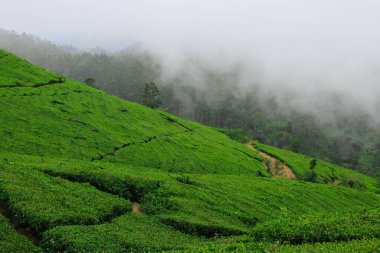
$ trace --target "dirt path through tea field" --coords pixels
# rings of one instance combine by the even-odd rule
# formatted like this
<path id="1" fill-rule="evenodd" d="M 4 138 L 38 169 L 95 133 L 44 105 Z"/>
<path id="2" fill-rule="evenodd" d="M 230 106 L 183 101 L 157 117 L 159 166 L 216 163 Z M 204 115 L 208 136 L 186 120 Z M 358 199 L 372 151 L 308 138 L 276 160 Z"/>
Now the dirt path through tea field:
<path id="1" fill-rule="evenodd" d="M 132 212 L 135 213 L 141 213 L 141 207 L 139 203 L 137 202 L 133 202 L 132 205 L 133 203 Z"/>
<path id="2" fill-rule="evenodd" d="M 264 158 L 263 164 L 269 173 L 270 173 L 275 177 L 290 179 L 297 179 L 296 175 L 294 173 L 291 168 L 279 160 L 273 157 L 266 153 L 256 149 L 251 143 L 252 142 L 245 142 L 247 143 L 243 144 L 252 150 L 258 152 L 258 154 Z"/>

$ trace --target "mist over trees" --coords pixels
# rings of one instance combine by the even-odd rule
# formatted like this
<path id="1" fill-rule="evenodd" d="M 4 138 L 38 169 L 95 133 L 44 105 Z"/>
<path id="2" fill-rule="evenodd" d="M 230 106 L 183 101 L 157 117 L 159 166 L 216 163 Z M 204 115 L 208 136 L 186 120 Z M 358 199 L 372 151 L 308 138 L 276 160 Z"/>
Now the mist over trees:
<path id="1" fill-rule="evenodd" d="M 162 67 L 159 61 L 151 54 L 138 46 L 114 53 L 109 53 L 100 49 L 90 50 L 80 50 L 70 46 L 61 46 L 29 34 L 21 34 L 0 29 L 0 47 L 27 59 L 35 64 L 83 82 L 87 80 L 97 87 L 122 98 L 155 108 L 159 105 L 153 99 L 151 105 L 147 103 L 151 89 L 147 89 L 146 84 L 154 82 L 160 94 L 160 108 L 176 115 L 218 128 L 227 128 L 242 129 L 248 136 L 261 142 L 319 158 L 363 172 L 373 176 L 380 177 L 380 127 L 373 124 L 371 117 L 361 108 L 344 113 L 339 110 L 339 96 L 328 101 L 331 111 L 327 112 L 333 120 L 326 120 L 325 115 L 303 112 L 288 106 L 286 102 L 276 99 L 276 88 L 268 92 L 259 85 L 253 84 L 243 88 L 239 84 L 238 67 L 227 70 L 219 70 L 194 62 L 190 64 L 188 69 L 183 69 L 171 78 L 162 78 Z"/>

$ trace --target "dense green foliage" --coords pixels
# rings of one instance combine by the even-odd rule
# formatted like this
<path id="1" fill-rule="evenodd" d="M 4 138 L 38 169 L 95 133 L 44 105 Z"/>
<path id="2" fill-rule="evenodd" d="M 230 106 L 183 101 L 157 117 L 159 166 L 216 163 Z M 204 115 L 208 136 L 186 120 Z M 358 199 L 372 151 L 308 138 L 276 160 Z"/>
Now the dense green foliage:
<path id="1" fill-rule="evenodd" d="M 225 134 L 232 139 L 236 141 L 241 143 L 245 143 L 250 141 L 250 138 L 244 133 L 243 129 L 220 129 L 221 132 Z"/>
<path id="2" fill-rule="evenodd" d="M 142 214 L 128 214 L 115 219 L 110 223 L 92 226 L 66 226 L 58 227 L 48 231 L 44 234 L 45 242 L 44 248 L 50 251 L 55 252 L 62 250 L 69 252 L 150 252 L 157 252 L 168 249 L 184 249 L 202 242 L 202 238 L 196 238 L 183 234 L 172 228 L 164 225 L 154 218 L 148 217 Z"/>
<path id="3" fill-rule="evenodd" d="M 332 183 L 362 190 L 367 190 L 376 192 L 379 189 L 377 180 L 351 170 L 317 159 L 312 158 L 289 151 L 265 145 L 258 142 L 251 143 L 258 149 L 277 158 L 291 167 L 293 171 L 299 179 L 310 181 L 310 173 L 315 173 L 316 176 L 314 181 L 321 183 Z M 312 170 L 310 168 L 310 163 L 315 163 Z"/>
<path id="4" fill-rule="evenodd" d="M 129 252 L 138 252 L 171 250 L 188 251 L 217 251 L 226 250 L 269 251 L 297 249 L 292 246 L 273 243 L 270 234 L 283 242 L 297 242 L 294 238 L 300 238 L 301 242 L 324 242 L 379 237 L 375 227 L 380 223 L 377 210 L 356 216 L 346 214 L 379 208 L 380 196 L 374 193 L 377 189 L 371 178 L 337 166 L 333 170 L 339 180 L 348 177 L 361 185 L 360 190 L 328 184 L 319 184 L 297 180 L 271 178 L 263 166 L 263 159 L 257 152 L 226 136 L 222 131 L 184 120 L 160 110 L 153 110 L 138 104 L 127 102 L 96 89 L 35 67 L 4 51 L 0 51 L 0 72 L 0 116 L 3 122 L 0 126 L 0 203 L 7 207 L 16 223 L 35 229 L 42 238 L 41 248 L 47 252 Z M 310 169 L 311 159 L 256 143 L 259 149 L 263 149 L 292 166 L 300 166 L 294 169 L 299 177 L 308 170 L 316 171 L 318 179 L 328 177 L 332 166 L 317 159 L 314 168 Z M 0 231 L 10 230 L 9 236 L 0 237 L 0 244 L 8 249 L 24 247 L 24 242 L 15 242 L 16 232 L 8 223 Z M 376 240 L 335 245 L 337 249 L 375 246 Z M 244 132 L 237 130 L 223 130 L 226 134 L 241 142 L 246 142 Z M 333 246 L 321 243 L 320 249 Z M 286 225 L 277 230 L 278 225 Z M 299 217 L 305 222 L 298 222 Z"/>
<path id="5" fill-rule="evenodd" d="M 191 248 L 193 244 L 208 243 L 197 236 L 231 235 L 250 234 L 251 227 L 260 226 L 261 222 L 269 222 L 285 215 L 290 218 L 307 214 L 314 218 L 314 214 L 327 215 L 331 212 L 348 212 L 360 210 L 365 206 L 369 209 L 378 207 L 379 196 L 333 185 L 323 185 L 291 180 L 262 178 L 251 176 L 179 174 L 168 174 L 156 169 L 121 165 L 102 162 L 93 162 L 17 155 L 8 153 L 1 155 L 0 163 L 1 167 L 12 167 L 24 171 L 31 178 L 42 177 L 42 172 L 50 176 L 43 176 L 52 180 L 65 181 L 57 176 L 79 182 L 88 182 L 100 190 L 140 202 L 142 212 L 147 216 L 137 216 L 125 215 L 113 220 L 109 223 L 92 226 L 59 226 L 44 233 L 44 247 L 54 250 L 65 249 L 75 251 L 100 247 L 112 249 L 116 252 L 137 247 L 141 249 L 166 249 Z M 152 241 L 150 231 L 155 231 L 155 227 L 165 235 L 162 240 Z M 76 210 L 87 209 L 92 210 L 93 202 L 83 202 L 72 208 Z M 53 194 L 40 205 L 57 202 L 65 196 Z M 152 230 L 147 229 L 131 234 L 132 227 L 152 228 Z M 83 193 L 84 189 L 67 188 L 73 193 Z M 34 206 L 34 202 L 24 202 L 26 210 Z M 66 218 L 69 213 L 64 210 L 59 212 L 53 208 L 53 212 L 60 213 Z M 174 236 L 178 238 L 178 243 L 168 240 Z M 132 217 L 141 217 L 142 223 Z M 338 223 L 338 229 L 345 226 Z M 70 198 L 70 202 L 75 201 L 75 197 Z M 48 182 L 46 187 L 51 187 Z M 336 220 L 328 219 L 327 222 Z M 103 203 L 108 200 L 102 199 Z"/>
<path id="6" fill-rule="evenodd" d="M 324 185 L 281 179 L 269 179 L 250 176 L 214 175 L 202 175 L 190 174 L 186 175 L 168 174 L 155 169 L 98 162 L 92 162 L 3 154 L 0 163 L 2 167 L 18 168 L 23 165 L 23 171 L 31 178 L 43 175 L 41 171 L 51 176 L 44 176 L 53 180 L 64 181 L 57 176 L 73 181 L 88 182 L 100 189 L 141 203 L 141 211 L 149 216 L 141 216 L 144 223 L 139 223 L 128 214 L 112 220 L 110 224 L 90 226 L 59 226 L 52 230 L 48 230 L 44 235 L 44 246 L 50 249 L 67 249 L 72 251 L 99 247 L 112 249 L 116 252 L 137 247 L 145 249 L 167 249 L 190 248 L 196 243 L 207 243 L 194 236 L 232 235 L 249 233 L 250 228 L 262 222 L 268 222 L 284 215 L 291 217 L 318 214 L 322 217 L 331 212 L 343 211 L 348 212 L 361 210 L 364 206 L 370 209 L 377 207 L 380 200 L 379 196 L 333 185 Z M 153 241 L 148 239 L 155 227 L 160 230 L 162 240 Z M 131 235 L 131 227 L 146 227 L 146 232 Z M 64 198 L 73 202 L 78 196 L 55 196 L 56 200 Z M 180 238 L 176 244 L 168 239 L 173 237 Z M 91 210 L 92 202 L 87 202 L 85 207 Z M 83 204 L 78 204 L 73 209 L 79 211 Z M 337 223 L 338 229 L 344 227 L 345 224 Z M 177 231 L 195 235 L 190 237 Z M 70 213 L 62 213 L 64 217 L 69 217 Z M 35 206 L 28 202 L 25 207 Z M 46 199 L 54 204 L 54 199 Z M 75 190 L 83 193 L 84 189 Z M 169 227 L 175 227 L 176 231 Z M 41 185 L 47 184 L 42 181 Z"/>
<path id="7" fill-rule="evenodd" d="M 52 178 L 40 172 L 31 170 L 24 167 L 9 166 L 9 168 L 0 167 L 0 200 L 6 202 L 18 222 L 27 224 L 31 227 L 39 231 L 59 225 L 70 224 L 94 224 L 108 220 L 113 217 L 131 210 L 131 204 L 123 199 L 100 191 L 86 184 L 73 183 L 59 178 Z"/>
<path id="8" fill-rule="evenodd" d="M 42 250 L 38 248 L 30 241 L 25 237 L 18 234 L 16 232 L 12 227 L 8 220 L 2 215 L 0 213 L 0 252 L 3 253 L 7 253 L 11 252 L 18 253 L 23 253 L 28 252 L 32 253 L 37 252 L 42 252 Z"/>
<path id="9" fill-rule="evenodd" d="M 370 210 L 371 211 L 364 210 L 352 213 L 333 213 L 321 215 L 312 215 L 306 216 L 304 215 L 296 217 L 282 216 L 278 219 L 272 220 L 259 224 L 252 229 L 252 237 L 259 241 L 265 241 L 286 243 L 295 244 L 307 243 L 324 242 L 349 241 L 355 239 L 380 238 L 380 209 Z"/>
<path id="10" fill-rule="evenodd" d="M 292 246 L 288 245 L 275 247 L 272 247 L 276 249 L 272 252 L 281 252 L 294 253 L 309 252 L 322 253 L 327 252 L 331 253 L 352 252 L 362 253 L 369 252 L 380 252 L 380 239 L 373 239 L 371 240 L 354 240 L 346 242 L 330 243 L 326 243 L 306 244 L 298 246 Z"/>
<path id="11" fill-rule="evenodd" d="M 1 50 L 0 53 L 1 66 L 0 71 L 0 88 L 25 87 L 37 87 L 42 86 L 46 84 L 53 84 L 56 82 L 62 82 L 63 78 L 56 74 L 49 73 L 43 69 L 30 64 L 30 63 L 25 60 L 22 60 L 6 52 Z"/>
<path id="12" fill-rule="evenodd" d="M 240 68 L 224 70 L 216 69 L 210 66 L 190 62 L 188 67 L 169 80 L 160 78 L 162 73 L 160 63 L 151 55 L 137 46 L 112 54 L 98 49 L 85 52 L 66 46 L 59 46 L 31 35 L 0 30 L 0 47 L 22 56 L 38 65 L 83 82 L 89 77 L 95 78 L 97 87 L 122 98 L 137 102 L 143 103 L 144 84 L 155 81 L 160 89 L 162 106 L 169 112 L 178 116 L 194 120 L 201 123 L 221 128 L 234 128 L 243 129 L 247 135 L 264 143 L 298 152 L 363 172 L 368 175 L 380 177 L 379 171 L 380 163 L 380 127 L 374 123 L 369 115 L 359 107 L 346 111 L 340 103 L 341 98 L 336 96 L 324 97 L 323 105 L 329 104 L 328 109 L 316 115 L 310 115 L 297 110 L 290 109 L 287 101 L 280 103 L 275 100 L 277 90 L 270 90 L 269 94 L 262 88 L 250 85 L 243 89 L 237 84 L 241 83 L 239 76 Z M 199 78 L 193 78 L 195 72 Z"/>
<path id="13" fill-rule="evenodd" d="M 280 179 L 268 179 L 245 175 L 241 176 L 225 175 L 183 175 L 162 173 L 160 170 L 139 167 L 118 165 L 100 162 L 67 161 L 34 157 L 23 157 L 23 165 L 28 167 L 32 166 L 37 169 L 55 177 L 59 176 L 76 182 L 88 182 L 100 189 L 132 200 L 139 201 L 143 212 L 160 218 L 162 222 L 169 224 L 187 233 L 209 236 L 216 234 L 238 234 L 245 233 L 249 227 L 255 225 L 258 221 L 275 218 L 284 212 L 289 212 L 295 215 L 300 215 L 308 213 L 324 213 L 330 211 L 357 210 L 364 206 L 371 208 L 375 207 L 380 198 L 375 195 L 332 185 L 323 185 Z M 10 160 L 14 167 L 20 158 L 16 155 Z M 9 163 L 9 153 L 3 163 Z M 349 201 L 351 206 L 345 205 Z"/>
<path id="14" fill-rule="evenodd" d="M 224 252 L 247 253 L 247 252 L 258 253 L 267 252 L 298 253 L 312 252 L 315 253 L 323 253 L 327 252 L 331 253 L 354 252 L 360 253 L 377 252 L 380 250 L 380 239 L 360 240 L 356 240 L 333 243 L 329 242 L 325 243 L 320 243 L 297 245 L 293 245 L 274 243 L 255 243 L 249 242 L 245 239 L 239 239 L 234 242 L 224 241 L 216 243 L 210 243 L 200 246 L 196 246 L 193 248 L 186 250 L 181 250 L 165 251 L 172 253 L 186 252 L 187 253 L 194 253 L 217 252 L 219 253 Z"/>
<path id="15" fill-rule="evenodd" d="M 195 173 L 212 173 L 216 171 L 230 174 L 247 173 L 255 174 L 259 171 L 265 175 L 265 170 L 260 162 L 255 159 L 258 155 L 242 145 L 231 140 L 217 131 L 193 122 L 186 121 L 161 111 L 150 110 L 143 106 L 137 104 L 124 101 L 100 91 L 71 80 L 66 80 L 62 83 L 36 87 L 19 87 L 0 89 L 0 107 L 6 109 L 0 111 L 0 116 L 4 123 L 0 126 L 2 142 L 0 144 L 0 149 L 16 153 L 70 158 L 92 160 L 102 160 L 151 167 L 160 168 L 165 171 Z M 16 75 L 12 72 L 5 71 L 0 77 L 0 83 L 25 82 L 30 82 L 29 76 L 49 76 L 48 72 L 38 68 L 31 68 L 28 72 L 28 76 Z M 0 59 L 0 64 L 6 66 L 11 62 L 16 62 L 18 58 L 14 56 L 1 51 L 4 57 Z M 27 66 L 23 63 L 20 71 L 26 71 Z M 13 75 L 18 77 L 12 80 Z M 56 75 L 52 74 L 48 79 Z M 7 113 L 12 110 L 12 114 Z"/>

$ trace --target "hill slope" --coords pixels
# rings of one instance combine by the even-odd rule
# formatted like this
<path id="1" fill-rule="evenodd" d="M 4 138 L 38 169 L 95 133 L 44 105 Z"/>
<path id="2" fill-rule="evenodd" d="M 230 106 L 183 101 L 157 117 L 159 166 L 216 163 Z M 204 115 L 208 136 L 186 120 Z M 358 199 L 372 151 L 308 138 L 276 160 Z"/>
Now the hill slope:
<path id="1" fill-rule="evenodd" d="M 230 139 L 216 130 L 178 118 L 158 110 L 152 110 L 138 104 L 127 102 L 98 90 L 41 69 L 4 51 L 0 51 L 0 137 L 0 212 L 6 217 L 0 216 L 0 252 L 23 252 L 28 246 L 31 251 L 66 252 L 138 252 L 172 250 L 201 252 L 226 246 L 244 245 L 265 251 L 273 249 L 271 234 L 271 229 L 282 223 L 292 228 L 292 234 L 277 230 L 282 242 L 296 242 L 314 243 L 309 238 L 319 238 L 318 242 L 330 242 L 332 237 L 342 242 L 339 247 L 346 247 L 344 241 L 355 239 L 358 243 L 350 243 L 348 247 L 371 247 L 378 242 L 379 235 L 373 232 L 380 223 L 378 212 L 380 197 L 376 194 L 331 184 L 321 184 L 271 177 L 263 163 L 264 159 L 255 151 Z M 347 233 L 343 228 L 348 228 L 351 220 L 362 229 Z M 307 226 L 315 220 L 319 220 L 310 231 Z M 320 231 L 327 231 L 329 237 L 322 237 Z M 361 212 L 364 218 L 351 219 Z M 307 238 L 302 238 L 304 230 L 308 230 Z M 309 222 L 297 224 L 300 218 Z M 367 190 L 376 191 L 371 188 L 371 180 Z"/>
<path id="2" fill-rule="evenodd" d="M 3 122 L 0 127 L 1 137 L 0 150 L 23 154 L 84 159 L 89 161 L 100 160 L 158 168 L 166 171 L 196 173 L 223 173 L 234 174 L 243 173 L 256 174 L 259 170 L 263 175 L 267 174 L 260 162 L 260 157 L 256 153 L 229 139 L 221 133 L 196 123 L 185 121 L 161 111 L 152 110 L 138 104 L 127 102 L 98 90 L 77 82 L 56 75 L 34 66 L 4 51 L 0 51 L 0 109 L 0 116 Z"/>
<path id="3" fill-rule="evenodd" d="M 348 187 L 371 191 L 375 192 L 378 191 L 378 184 L 377 180 L 352 170 L 341 167 L 324 161 L 299 154 L 293 152 L 262 144 L 258 142 L 253 142 L 252 145 L 260 151 L 265 153 L 275 158 L 289 166 L 297 177 L 299 179 L 319 183 L 327 183 L 345 186 Z"/>

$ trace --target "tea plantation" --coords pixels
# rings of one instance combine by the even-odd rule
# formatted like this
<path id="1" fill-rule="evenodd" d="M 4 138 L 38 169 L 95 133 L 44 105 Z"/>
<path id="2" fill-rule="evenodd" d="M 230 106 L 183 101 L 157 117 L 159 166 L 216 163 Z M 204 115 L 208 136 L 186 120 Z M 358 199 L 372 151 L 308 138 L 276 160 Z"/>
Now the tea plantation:
<path id="1" fill-rule="evenodd" d="M 127 102 L 96 89 L 39 68 L 9 53 L 0 50 L 0 252 L 310 252 L 375 252 L 379 249 L 380 203 L 379 189 L 375 179 L 335 165 L 257 143 L 252 144 L 258 149 L 289 165 L 297 177 L 297 181 L 272 177 L 265 167 L 265 159 L 257 152 L 229 138 L 220 131 L 176 117 L 160 110 L 153 110 L 138 104 Z"/>
<path id="2" fill-rule="evenodd" d="M 375 179 L 354 171 L 317 159 L 312 158 L 286 150 L 279 149 L 275 147 L 265 145 L 258 142 L 252 142 L 252 145 L 256 147 L 257 149 L 266 153 L 280 160 L 292 168 L 293 172 L 297 175 L 299 179 L 320 183 L 330 183 L 345 186 L 362 190 L 372 191 L 374 192 L 378 191 L 378 181 Z"/>

